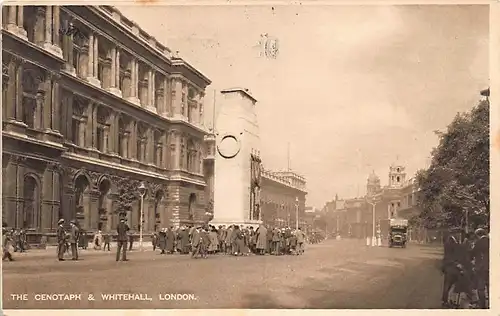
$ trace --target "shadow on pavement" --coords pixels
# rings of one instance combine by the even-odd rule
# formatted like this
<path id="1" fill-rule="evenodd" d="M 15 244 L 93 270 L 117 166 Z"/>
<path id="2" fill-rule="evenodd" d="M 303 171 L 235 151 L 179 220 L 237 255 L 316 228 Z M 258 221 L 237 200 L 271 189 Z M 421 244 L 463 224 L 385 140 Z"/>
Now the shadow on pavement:
<path id="1" fill-rule="evenodd" d="M 390 266 L 378 266 L 374 267 L 362 262 L 352 263 L 346 263 L 336 268 L 324 268 L 322 272 L 332 275 L 318 279 L 309 278 L 300 288 L 293 288 L 283 289 L 284 292 L 288 290 L 291 297 L 295 297 L 298 301 L 302 302 L 299 307 L 294 301 L 287 304 L 281 303 L 269 293 L 250 294 L 245 297 L 241 308 L 262 309 L 277 309 L 282 308 L 293 309 L 297 308 L 320 309 L 436 309 L 441 308 L 440 301 L 440 296 L 442 279 L 439 271 L 441 263 L 439 258 L 400 258 L 392 260 Z M 355 280 L 350 281 L 346 275 L 351 271 L 358 271 Z M 339 269 L 347 272 L 338 274 Z M 335 274 L 332 270 L 337 270 Z"/>

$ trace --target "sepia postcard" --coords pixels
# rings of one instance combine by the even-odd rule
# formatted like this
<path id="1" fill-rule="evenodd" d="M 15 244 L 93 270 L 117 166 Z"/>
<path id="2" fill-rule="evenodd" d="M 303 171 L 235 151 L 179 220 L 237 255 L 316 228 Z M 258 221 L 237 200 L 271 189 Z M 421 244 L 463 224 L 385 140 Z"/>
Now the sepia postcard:
<path id="1" fill-rule="evenodd" d="M 498 88 L 489 82 L 499 64 L 500 23 L 491 21 L 496 4 L 399 4 L 253 3 L 173 4 L 154 2 L 77 5 L 49 3 L 38 4 L 7 3 L 2 6 L 2 307 L 6 315 L 59 311 L 69 314 L 84 311 L 111 316 L 112 310 L 174 310 L 231 309 L 262 310 L 411 310 L 494 309 L 490 299 L 490 266 L 498 256 L 490 260 L 490 237 L 494 237 L 489 210 L 497 205 L 490 196 L 490 130 L 496 129 L 498 110 L 489 108 Z M 492 165 L 498 163 L 499 137 L 492 136 Z"/>

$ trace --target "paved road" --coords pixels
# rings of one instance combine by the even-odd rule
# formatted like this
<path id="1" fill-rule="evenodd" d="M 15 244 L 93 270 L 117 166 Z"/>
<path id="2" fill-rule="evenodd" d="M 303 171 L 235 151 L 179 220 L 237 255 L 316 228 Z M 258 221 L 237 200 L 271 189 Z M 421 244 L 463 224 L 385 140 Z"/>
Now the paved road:
<path id="1" fill-rule="evenodd" d="M 26 308 L 123 308 L 127 309 L 176 308 L 394 308 L 440 308 L 441 275 L 438 268 L 442 250 L 438 248 L 412 245 L 405 249 L 365 246 L 362 241 L 349 240 L 331 241 L 309 246 L 303 256 L 250 256 L 246 257 L 216 256 L 195 260 L 179 255 L 163 255 L 149 251 L 129 253 L 130 262 L 114 262 L 114 252 L 108 253 L 90 251 L 80 254 L 83 260 L 59 262 L 55 260 L 55 253 L 31 253 L 20 255 L 15 262 L 3 262 L 3 301 L 5 309 Z M 152 299 L 144 301 L 102 301 L 101 293 L 145 293 Z M 35 300 L 35 293 L 82 294 L 82 301 L 47 301 Z M 11 298 L 11 294 L 28 293 L 28 301 L 16 301 Z M 174 300 L 172 294 L 189 294 Z M 87 300 L 88 294 L 94 294 L 94 301 Z"/>

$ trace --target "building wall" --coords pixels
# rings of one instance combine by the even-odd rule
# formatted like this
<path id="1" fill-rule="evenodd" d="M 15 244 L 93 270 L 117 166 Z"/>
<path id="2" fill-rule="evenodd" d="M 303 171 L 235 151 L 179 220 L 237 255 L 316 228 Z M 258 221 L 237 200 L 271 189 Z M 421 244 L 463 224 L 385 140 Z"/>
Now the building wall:
<path id="1" fill-rule="evenodd" d="M 171 56 L 169 50 L 111 7 L 71 6 L 3 6 L 2 10 L 3 124 L 3 216 L 8 226 L 29 228 L 39 233 L 54 232 L 58 218 L 76 219 L 85 230 L 114 229 L 120 211 L 124 211 L 133 230 L 139 228 L 140 209 L 139 184 L 144 181 L 147 191 L 144 198 L 144 228 L 149 231 L 170 225 L 187 224 L 202 221 L 205 211 L 206 180 L 212 176 L 203 169 L 207 166 L 205 137 L 207 133 L 203 125 L 203 95 L 209 80 L 180 58 Z M 118 208 L 128 200 L 131 208 Z"/>
<path id="2" fill-rule="evenodd" d="M 296 224 L 296 198 L 298 198 L 299 212 L 299 225 L 302 226 L 306 225 L 305 210 L 306 197 L 307 192 L 294 186 L 287 184 L 282 181 L 268 177 L 263 176 L 262 180 L 261 197 L 261 219 L 265 225 L 281 227 L 289 226 L 294 228 Z"/>

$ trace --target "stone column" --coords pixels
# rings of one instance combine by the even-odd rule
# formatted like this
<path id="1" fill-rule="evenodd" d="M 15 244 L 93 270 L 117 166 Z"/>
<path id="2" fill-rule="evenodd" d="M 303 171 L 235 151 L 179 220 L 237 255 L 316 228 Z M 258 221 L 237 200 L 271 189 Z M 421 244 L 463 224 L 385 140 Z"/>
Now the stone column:
<path id="1" fill-rule="evenodd" d="M 131 71 L 130 86 L 130 97 L 132 98 L 137 96 L 137 90 L 136 92 L 137 83 L 136 62 L 134 57 L 133 56 L 129 63 L 129 67 Z"/>
<path id="2" fill-rule="evenodd" d="M 176 145 L 175 158 L 176 156 L 175 163 L 175 169 L 181 169 L 181 142 L 182 134 L 178 133 L 176 133 Z"/>
<path id="3" fill-rule="evenodd" d="M 52 15 L 53 9 L 52 11 L 53 6 L 48 6 L 46 7 L 45 16 L 45 41 L 46 45 L 52 45 L 52 21 L 53 23 Z"/>
<path id="4" fill-rule="evenodd" d="M 158 167 L 165 168 L 165 170 L 168 166 L 168 158 L 169 160 L 168 153 L 168 152 L 167 133 L 168 132 L 164 132 L 161 139 L 162 143 L 162 148 L 161 152 L 162 158 L 162 162 L 160 166 Z"/>
<path id="5" fill-rule="evenodd" d="M 152 163 L 152 162 L 154 158 L 152 154 L 152 151 L 154 147 L 154 141 L 152 138 L 153 130 L 149 128 L 146 131 L 145 140 L 146 144 L 145 145 L 144 162 L 149 164 Z"/>
<path id="6" fill-rule="evenodd" d="M 205 94 L 202 90 L 199 95 L 198 105 L 199 117 L 199 123 L 201 126 L 205 126 L 204 117 L 204 98 Z"/>
<path id="7" fill-rule="evenodd" d="M 173 85 L 172 88 L 172 97 L 171 101 L 173 114 L 174 117 L 179 117 L 183 115 L 182 110 L 181 112 L 182 105 L 181 107 L 182 97 L 182 82 L 178 79 L 177 78 L 172 80 Z"/>
<path id="8" fill-rule="evenodd" d="M 8 6 L 8 23 L 6 24 L 13 26 L 14 28 L 12 29 L 15 29 L 16 25 L 17 12 L 17 7 L 12 5 L 10 6 Z"/>
<path id="9" fill-rule="evenodd" d="M 99 108 L 98 104 L 92 103 L 91 104 L 92 111 L 91 128 L 91 148 L 96 149 L 98 144 L 97 134 L 98 122 L 97 113 Z"/>
<path id="10" fill-rule="evenodd" d="M 78 143 L 77 145 L 83 148 L 87 147 L 86 146 L 85 141 L 86 143 L 85 135 L 86 137 L 86 120 L 84 119 L 80 119 L 79 122 L 78 131 L 79 135 L 78 139 Z M 87 118 L 88 121 L 91 118 Z"/>
<path id="11" fill-rule="evenodd" d="M 49 72 L 46 77 L 45 86 L 45 94 L 43 104 L 42 112 L 43 117 L 42 124 L 41 128 L 44 130 L 50 130 L 52 126 L 52 120 L 53 92 L 52 88 L 53 84 L 53 75 Z"/>
<path id="12" fill-rule="evenodd" d="M 104 126 L 103 131 L 103 145 L 102 152 L 105 153 L 112 152 L 113 150 L 112 143 L 110 142 L 114 139 L 110 136 L 110 131 L 111 127 L 107 126 Z M 108 149 L 108 143 L 110 144 L 110 145 Z"/>
<path id="13" fill-rule="evenodd" d="M 116 49 L 116 55 L 115 59 L 116 63 L 115 68 L 115 82 L 116 86 L 114 87 L 119 88 L 120 86 L 120 53 L 119 49 Z"/>
<path id="14" fill-rule="evenodd" d="M 19 61 L 11 56 L 9 61 L 7 70 L 9 79 L 7 85 L 7 95 L 6 108 L 6 117 L 3 119 L 10 120 L 17 120 L 17 116 L 16 114 L 17 110 L 17 106 L 19 94 L 17 93 L 18 89 L 18 79 L 22 77 L 18 75 L 18 68 L 23 68 L 19 66 Z"/>
<path id="15" fill-rule="evenodd" d="M 98 37 L 94 35 L 93 40 L 93 78 L 94 76 L 97 80 L 98 74 L 99 62 L 98 43 Z"/>
<path id="16" fill-rule="evenodd" d="M 59 46 L 59 42 L 60 18 L 60 6 L 53 6 L 53 44 L 57 46 Z"/>
<path id="17" fill-rule="evenodd" d="M 163 90 L 162 109 L 160 115 L 164 117 L 168 117 L 169 111 L 168 107 L 168 103 L 170 99 L 170 96 L 168 88 L 168 80 L 167 76 L 165 76 L 163 82 Z"/>
<path id="18" fill-rule="evenodd" d="M 124 158 L 131 158 L 129 150 L 130 146 L 130 143 L 131 139 L 130 134 L 128 131 L 124 131 L 121 139 L 121 143 L 120 145 L 124 154 Z"/>
<path id="19" fill-rule="evenodd" d="M 118 142 L 119 136 L 118 138 L 119 128 L 119 117 L 116 112 L 111 112 L 109 120 L 110 121 L 109 138 L 108 136 L 109 142 L 109 152 L 114 154 L 118 154 L 119 150 L 118 151 L 119 146 Z"/>
<path id="20" fill-rule="evenodd" d="M 155 72 L 153 69 L 151 72 L 151 81 L 150 88 L 151 86 L 150 95 L 150 101 L 149 105 L 153 108 L 158 112 L 158 106 L 156 103 L 156 97 Z"/>
<path id="21" fill-rule="evenodd" d="M 24 30 L 24 7 L 22 6 L 17 6 L 17 24 L 21 32 L 23 32 L 26 37 L 26 30 Z"/>
<path id="22" fill-rule="evenodd" d="M 110 88 L 115 88 L 116 86 L 116 64 L 117 66 L 116 59 L 116 49 L 117 48 L 113 47 L 111 49 L 111 60 L 112 58 L 111 65 L 111 79 Z"/>
<path id="23" fill-rule="evenodd" d="M 94 34 L 91 32 L 90 31 L 88 42 L 88 47 L 89 45 L 88 52 L 88 57 L 89 55 L 88 61 L 87 76 L 90 77 L 94 77 Z"/>
<path id="24" fill-rule="evenodd" d="M 35 23 L 34 30 L 34 38 L 35 44 L 42 46 L 43 46 L 45 33 L 44 30 L 44 25 L 45 25 L 44 21 L 47 8 L 48 7 L 38 7 L 36 11 Z"/>
<path id="25" fill-rule="evenodd" d="M 137 146 L 137 123 L 134 121 L 133 120 L 130 124 L 130 136 L 128 144 L 129 144 L 129 153 L 128 158 L 135 159 L 136 159 L 137 155 L 136 156 Z"/>

